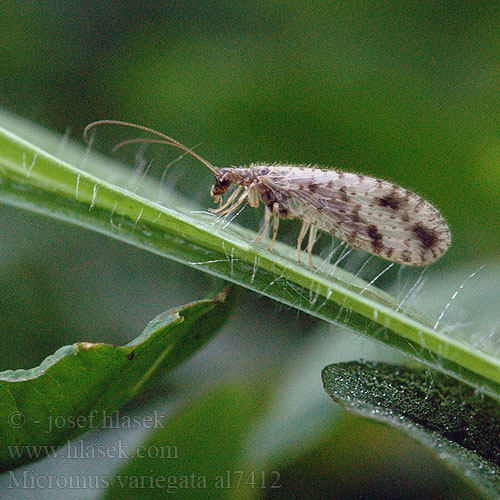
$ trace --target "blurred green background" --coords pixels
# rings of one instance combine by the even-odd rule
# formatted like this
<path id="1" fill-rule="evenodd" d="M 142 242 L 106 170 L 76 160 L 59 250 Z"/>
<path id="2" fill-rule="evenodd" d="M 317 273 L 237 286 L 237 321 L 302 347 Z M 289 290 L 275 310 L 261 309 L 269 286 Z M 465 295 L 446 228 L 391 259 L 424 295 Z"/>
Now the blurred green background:
<path id="1" fill-rule="evenodd" d="M 436 268 L 453 271 L 471 263 L 495 260 L 500 248 L 498 225 L 500 218 L 500 4 L 496 2 L 311 2 L 266 0 L 121 2 L 2 1 L 0 20 L 0 107 L 63 135 L 68 130 L 77 142 L 86 123 L 103 118 L 128 120 L 156 128 L 189 145 L 202 143 L 196 150 L 218 166 L 241 165 L 256 161 L 320 164 L 382 177 L 422 194 L 440 208 L 451 225 L 454 245 Z M 167 308 L 204 296 L 213 284 L 205 275 L 77 228 L 2 206 L 0 210 L 2 286 L 0 301 L 1 334 L 0 369 L 33 367 L 61 345 L 81 340 L 121 343 L 131 340 L 153 316 Z M 250 294 L 242 293 L 241 305 L 236 317 L 207 349 L 180 371 L 179 378 L 165 382 L 167 393 L 190 394 L 223 378 L 266 373 L 303 352 L 303 346 L 319 333 L 314 320 Z M 168 178 L 183 193 L 206 207 L 211 174 L 189 161 L 185 170 L 175 166 Z M 106 151 L 123 136 L 123 130 L 99 129 L 96 146 Z M 325 363 L 337 361 L 332 354 L 321 367 L 318 361 L 311 379 L 320 387 L 320 370 Z M 248 209 L 241 221 L 258 224 L 261 214 Z M 381 349 L 363 341 L 367 354 Z M 171 160 L 179 156 L 175 151 L 161 153 Z M 161 176 L 161 161 L 150 174 Z M 280 236 L 293 242 L 296 234 Z M 350 345 L 345 352 L 358 357 Z M 330 331 L 329 343 L 336 343 Z"/>
<path id="2" fill-rule="evenodd" d="M 190 144 L 202 142 L 203 153 L 219 165 L 238 165 L 258 160 L 325 164 L 384 177 L 413 189 L 433 200 L 449 219 L 454 234 L 453 260 L 489 255 L 500 250 L 497 226 L 500 214 L 499 59 L 500 7 L 497 2 L 312 2 L 255 0 L 230 2 L 200 1 L 164 2 L 2 2 L 0 63 L 2 71 L 0 90 L 3 106 L 63 134 L 69 126 L 77 139 L 84 125 L 98 118 L 120 118 L 152 126 Z"/>

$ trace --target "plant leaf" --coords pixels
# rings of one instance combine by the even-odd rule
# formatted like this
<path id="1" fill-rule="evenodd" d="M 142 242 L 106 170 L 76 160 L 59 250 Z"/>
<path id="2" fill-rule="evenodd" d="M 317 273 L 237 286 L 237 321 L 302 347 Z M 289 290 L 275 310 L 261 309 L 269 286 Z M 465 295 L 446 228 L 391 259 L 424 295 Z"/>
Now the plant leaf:
<path id="1" fill-rule="evenodd" d="M 455 470 L 470 481 L 488 497 L 497 498 L 500 494 L 500 405 L 497 400 L 475 391 L 470 387 L 446 375 L 429 370 L 417 369 L 385 363 L 349 362 L 330 365 L 324 368 L 322 375 L 325 389 L 332 399 L 354 413 L 398 428 L 433 450 Z"/>
<path id="2" fill-rule="evenodd" d="M 143 499 L 145 490 L 140 486 L 145 479 L 155 486 L 147 488 L 149 499 L 163 499 L 168 494 L 175 494 L 175 498 L 194 499 L 254 498 L 264 490 L 262 481 L 268 481 L 267 487 L 272 486 L 266 472 L 247 470 L 241 465 L 244 441 L 260 406 L 254 392 L 242 387 L 226 387 L 186 408 L 171 419 L 164 422 L 164 426 L 159 428 L 139 447 L 139 451 L 117 472 L 103 498 L 110 499 Z M 255 482 L 253 486 L 249 484 L 253 478 Z"/>
<path id="3" fill-rule="evenodd" d="M 0 387 L 2 394 L 0 409 L 0 469 L 6 470 L 43 457 L 53 452 L 64 442 L 91 428 L 99 427 L 103 420 L 132 398 L 152 379 L 173 369 L 202 346 L 214 335 L 229 313 L 233 300 L 226 300 L 227 290 L 211 299 L 196 301 L 162 314 L 149 323 L 143 333 L 130 343 L 121 347 L 104 344 L 79 343 L 63 347 L 42 362 L 41 366 L 28 370 L 7 371 L 0 374 Z"/>
<path id="4" fill-rule="evenodd" d="M 158 204 L 159 184 L 145 180 L 134 192 L 111 183 L 111 179 L 124 185 L 126 174 L 100 155 L 74 155 L 73 161 L 64 162 L 5 129 L 0 129 L 0 201 L 86 227 L 199 269 L 263 294 L 332 323 L 341 323 L 401 350 L 492 395 L 500 396 L 500 360 L 486 351 L 473 346 L 465 340 L 471 333 L 465 332 L 452 336 L 443 329 L 435 328 L 435 322 L 415 311 L 403 307 L 397 299 L 336 266 L 317 260 L 319 272 L 295 262 L 295 250 L 287 245 L 278 243 L 272 253 L 267 250 L 267 244 L 252 243 L 256 234 L 233 223 L 228 225 L 213 215 L 201 212 L 171 192 Z M 85 165 L 85 172 L 74 165 Z M 31 126 L 24 124 L 22 130 Z"/>

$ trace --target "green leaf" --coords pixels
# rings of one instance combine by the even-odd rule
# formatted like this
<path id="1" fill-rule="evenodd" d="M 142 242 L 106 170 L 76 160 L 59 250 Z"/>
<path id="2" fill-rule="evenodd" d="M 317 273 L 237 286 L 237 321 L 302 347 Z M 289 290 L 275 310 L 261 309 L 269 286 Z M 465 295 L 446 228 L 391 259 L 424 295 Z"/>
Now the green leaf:
<path id="1" fill-rule="evenodd" d="M 329 365 L 322 371 L 323 383 L 328 394 L 348 410 L 362 416 L 390 425 L 407 433 L 416 440 L 435 451 L 438 456 L 465 478 L 469 480 L 487 497 L 496 498 L 500 495 L 500 405 L 497 400 L 486 396 L 450 377 L 430 370 L 417 369 L 385 363 L 349 362 Z"/>
<path id="2" fill-rule="evenodd" d="M 397 299 L 340 268 L 317 259 L 318 271 L 296 263 L 294 249 L 287 245 L 278 243 L 272 253 L 267 250 L 268 243 L 253 243 L 256 234 L 233 223 L 226 225 L 215 217 L 188 203 L 171 192 L 158 204 L 159 185 L 146 179 L 133 192 L 114 183 L 125 186 L 128 173 L 100 155 L 78 153 L 74 146 L 68 147 L 69 153 L 65 162 L 4 129 L 0 129 L 0 201 L 77 224 L 108 235 L 233 282 L 333 323 L 342 323 L 357 331 L 397 348 L 490 394 L 500 396 L 500 360 L 485 350 L 480 350 L 463 339 L 471 336 L 468 332 L 454 332 L 453 336 L 446 332 L 445 325 L 435 329 L 435 322 L 423 315 L 402 306 Z M 37 136 L 31 125 L 17 125 L 24 135 Z M 50 143 L 45 136 L 37 142 Z M 85 172 L 76 166 L 85 164 Z M 51 150 L 56 150 L 52 141 Z"/>
<path id="3" fill-rule="evenodd" d="M 152 379 L 173 369 L 202 346 L 214 335 L 229 313 L 233 300 L 226 300 L 227 290 L 210 299 L 197 301 L 164 313 L 150 322 L 142 334 L 126 346 L 118 347 L 106 344 L 79 343 L 63 347 L 35 368 L 28 370 L 7 371 L 0 374 L 0 388 L 2 395 L 0 407 L 0 469 L 5 470 L 24 464 L 53 453 L 61 444 L 91 428 L 99 427 L 103 420 L 136 395 Z"/>
<path id="4" fill-rule="evenodd" d="M 272 485 L 272 478 L 264 471 L 249 470 L 242 465 L 243 447 L 251 425 L 260 407 L 255 393 L 243 387 L 230 387 L 222 389 L 198 402 L 194 403 L 166 422 L 151 435 L 148 440 L 140 445 L 135 454 L 116 474 L 103 498 L 110 499 L 143 499 L 146 487 L 148 499 L 163 499 L 171 493 L 178 499 L 196 499 L 253 498 Z"/>

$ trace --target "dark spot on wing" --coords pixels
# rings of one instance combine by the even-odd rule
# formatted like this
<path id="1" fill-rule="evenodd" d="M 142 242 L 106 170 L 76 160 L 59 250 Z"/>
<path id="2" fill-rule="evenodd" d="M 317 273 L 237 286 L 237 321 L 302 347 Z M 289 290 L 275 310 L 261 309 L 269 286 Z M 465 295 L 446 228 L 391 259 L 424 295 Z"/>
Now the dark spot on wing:
<path id="1" fill-rule="evenodd" d="M 420 212 L 422 205 L 426 202 L 422 199 L 421 199 L 414 208 L 414 211 L 418 213 L 419 212 Z"/>
<path id="2" fill-rule="evenodd" d="M 370 225 L 368 228 L 367 233 L 371 240 L 372 245 L 374 249 L 380 249 L 384 246 L 382 242 L 383 238 L 382 234 L 379 233 L 377 227 L 374 225 Z"/>
<path id="3" fill-rule="evenodd" d="M 411 259 L 411 255 L 409 251 L 406 250 L 401 253 L 401 257 L 404 262 L 409 262 L 413 259 Z"/>
<path id="4" fill-rule="evenodd" d="M 350 245 L 353 246 L 358 246 L 358 235 L 357 231 L 353 231 L 352 233 L 342 237 L 343 239 L 345 238 Z"/>
<path id="5" fill-rule="evenodd" d="M 436 245 L 438 238 L 434 229 L 426 227 L 420 223 L 414 225 L 412 231 L 420 241 L 424 247 L 430 249 Z"/>
<path id="6" fill-rule="evenodd" d="M 313 193 L 317 191 L 319 186 L 315 183 L 311 183 L 308 185 L 308 189 Z"/>
<path id="7" fill-rule="evenodd" d="M 347 202 L 349 199 L 349 197 L 345 189 L 345 187 L 343 187 L 339 189 L 340 194 L 341 192 L 341 197 L 342 201 Z"/>
<path id="8" fill-rule="evenodd" d="M 361 207 L 360 205 L 356 205 L 353 209 L 351 219 L 352 217 L 352 222 L 357 223 L 361 222 L 361 220 L 359 214 Z"/>
<path id="9" fill-rule="evenodd" d="M 385 196 L 378 199 L 379 203 L 380 206 L 384 207 L 388 207 L 392 209 L 393 210 L 398 210 L 401 208 L 402 202 L 401 198 L 400 198 L 396 192 L 391 192 L 391 193 Z"/>

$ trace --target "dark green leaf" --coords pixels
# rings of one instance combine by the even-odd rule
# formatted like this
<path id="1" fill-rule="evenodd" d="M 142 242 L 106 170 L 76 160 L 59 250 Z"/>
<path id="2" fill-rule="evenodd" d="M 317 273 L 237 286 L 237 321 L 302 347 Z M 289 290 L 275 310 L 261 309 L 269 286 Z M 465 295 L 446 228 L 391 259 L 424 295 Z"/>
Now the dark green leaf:
<path id="1" fill-rule="evenodd" d="M 397 427 L 432 449 L 453 468 L 471 481 L 488 497 L 497 498 L 500 493 L 500 404 L 495 400 L 482 394 L 446 375 L 429 370 L 417 369 L 383 363 L 352 362 L 330 365 L 325 368 L 322 375 L 325 388 L 333 399 L 354 413 Z"/>
<path id="2" fill-rule="evenodd" d="M 142 334 L 126 346 L 118 347 L 106 344 L 92 344 L 83 342 L 61 348 L 38 367 L 28 370 L 7 371 L 0 374 L 0 387 L 2 395 L 0 410 L 0 468 L 4 470 L 44 457 L 66 441 L 91 428 L 98 427 L 103 419 L 132 398 L 154 377 L 170 371 L 207 342 L 216 332 L 228 315 L 232 305 L 230 300 L 226 301 L 227 290 L 212 298 L 194 302 L 162 314 L 150 322 Z"/>

